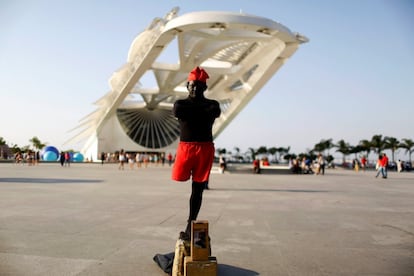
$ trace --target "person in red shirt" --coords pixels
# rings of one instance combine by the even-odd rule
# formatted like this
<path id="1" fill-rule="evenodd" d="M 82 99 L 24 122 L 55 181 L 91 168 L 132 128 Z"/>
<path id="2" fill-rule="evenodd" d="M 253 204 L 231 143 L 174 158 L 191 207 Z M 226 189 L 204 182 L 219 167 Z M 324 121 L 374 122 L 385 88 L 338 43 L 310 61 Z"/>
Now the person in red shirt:
<path id="1" fill-rule="evenodd" d="M 387 178 L 387 171 L 389 163 L 389 160 L 386 154 L 384 152 L 383 154 L 383 160 L 384 174 L 384 178 Z"/>
<path id="2" fill-rule="evenodd" d="M 171 153 L 168 153 L 167 158 L 169 166 L 173 165 L 172 164 L 173 157 Z"/>
<path id="3" fill-rule="evenodd" d="M 65 160 L 65 166 L 68 165 L 66 166 L 70 166 L 71 157 L 69 152 L 65 152 L 64 156 Z"/>
<path id="4" fill-rule="evenodd" d="M 253 162 L 253 172 L 257 174 L 259 174 L 261 172 L 260 163 L 259 159 L 255 159 Z"/>
<path id="5" fill-rule="evenodd" d="M 380 173 L 381 174 L 383 178 L 387 178 L 387 177 L 386 173 L 385 168 L 387 165 L 388 159 L 381 154 L 378 159 L 377 163 L 377 167 L 378 167 L 377 173 L 375 177 L 378 177 Z"/>
<path id="6" fill-rule="evenodd" d="M 367 163 L 367 160 L 365 156 L 364 155 L 361 159 L 361 166 L 363 171 L 365 171 Z"/>

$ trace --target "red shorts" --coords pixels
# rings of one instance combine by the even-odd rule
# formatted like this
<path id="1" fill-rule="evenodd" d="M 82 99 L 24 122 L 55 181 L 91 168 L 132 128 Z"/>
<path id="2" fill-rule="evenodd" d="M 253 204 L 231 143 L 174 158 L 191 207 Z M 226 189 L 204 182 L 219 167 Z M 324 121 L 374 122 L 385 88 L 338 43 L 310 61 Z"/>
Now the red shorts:
<path id="1" fill-rule="evenodd" d="M 211 169 L 213 164 L 215 150 L 213 142 L 180 142 L 177 149 L 175 162 L 172 171 L 172 179 L 178 181 L 185 181 L 189 180 L 192 175 L 193 182 L 204 182 L 208 181 Z"/>

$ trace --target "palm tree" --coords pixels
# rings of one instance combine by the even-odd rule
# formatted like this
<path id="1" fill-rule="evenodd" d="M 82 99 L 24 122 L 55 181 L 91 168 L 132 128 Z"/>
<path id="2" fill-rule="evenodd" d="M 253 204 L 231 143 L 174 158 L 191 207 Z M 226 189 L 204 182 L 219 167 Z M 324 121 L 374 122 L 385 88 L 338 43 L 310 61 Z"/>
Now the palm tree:
<path id="1" fill-rule="evenodd" d="M 323 142 L 325 149 L 326 150 L 327 150 L 326 156 L 329 156 L 330 154 L 329 152 L 331 148 L 333 148 L 335 146 L 333 142 L 332 138 L 328 138 L 330 139 L 322 140 L 320 141 Z"/>
<path id="2" fill-rule="evenodd" d="M 225 155 L 227 151 L 226 150 L 225 148 L 216 148 L 216 150 L 217 156 L 224 155 Z"/>
<path id="3" fill-rule="evenodd" d="M 316 152 L 322 153 L 325 149 L 325 146 L 322 140 L 320 142 L 314 145 L 313 151 Z"/>
<path id="4" fill-rule="evenodd" d="M 17 144 L 13 144 L 15 145 L 11 145 L 13 146 L 10 148 L 13 154 L 16 154 L 18 152 L 23 152 L 22 148 L 20 148 Z"/>
<path id="5" fill-rule="evenodd" d="M 290 153 L 286 153 L 283 158 L 284 160 L 289 161 L 291 159 L 296 159 L 297 157 L 297 155 L 293 153 L 292 154 Z"/>
<path id="6" fill-rule="evenodd" d="M 250 153 L 252 160 L 255 160 L 256 159 L 256 155 L 257 153 L 254 148 L 249 148 L 248 151 Z"/>
<path id="7" fill-rule="evenodd" d="M 414 151 L 414 141 L 410 139 L 404 138 L 400 144 L 400 147 L 405 149 L 407 151 L 405 152 L 409 154 L 409 161 L 411 165 L 412 163 L 412 161 L 411 156 Z"/>
<path id="8" fill-rule="evenodd" d="M 42 143 L 39 139 L 39 138 L 35 136 L 28 141 L 31 142 L 33 146 L 36 150 L 39 150 L 45 147 L 46 145 L 46 143 Z"/>
<path id="9" fill-rule="evenodd" d="M 264 146 L 262 146 L 258 148 L 257 151 L 258 154 L 267 154 L 268 152 L 267 148 Z"/>
<path id="10" fill-rule="evenodd" d="M 374 135 L 371 139 L 371 147 L 375 149 L 375 151 L 378 155 L 384 150 L 385 146 L 385 139 L 382 138 L 382 135 Z"/>
<path id="11" fill-rule="evenodd" d="M 268 149 L 268 152 L 273 156 L 274 154 L 274 159 L 277 160 L 279 159 L 277 158 L 276 154 L 279 150 L 279 149 L 275 147 L 272 147 Z"/>
<path id="12" fill-rule="evenodd" d="M 337 149 L 337 152 L 341 152 L 343 155 L 343 164 L 345 164 L 346 160 L 346 154 L 347 156 L 350 152 L 350 147 L 349 143 L 347 143 L 342 139 L 338 141 L 336 145 Z"/>
<path id="13" fill-rule="evenodd" d="M 353 154 L 351 153 L 355 154 L 355 159 L 358 159 L 357 154 L 365 150 L 359 145 L 355 146 L 350 146 L 349 151 L 350 154 Z"/>
<path id="14" fill-rule="evenodd" d="M 395 153 L 395 152 L 400 146 L 400 142 L 397 138 L 391 137 L 386 136 L 384 139 L 385 143 L 384 148 L 386 149 L 390 149 L 392 154 L 392 162 L 395 162 L 395 157 L 394 159 Z"/>
<path id="15" fill-rule="evenodd" d="M 240 148 L 238 147 L 234 147 L 234 150 L 236 153 L 237 158 L 240 154 Z"/>
<path id="16" fill-rule="evenodd" d="M 371 150 L 371 142 L 365 139 L 366 140 L 361 140 L 359 143 L 360 149 L 361 147 L 362 151 L 365 151 L 366 153 L 366 159 L 369 160 L 369 154 Z"/>
<path id="17" fill-rule="evenodd" d="M 238 161 L 243 158 L 240 156 L 240 149 L 239 147 L 235 147 L 233 148 L 236 153 L 235 154 L 234 156 L 233 154 L 233 158 Z"/>
<path id="18" fill-rule="evenodd" d="M 262 146 L 258 148 L 256 152 L 258 155 L 266 155 L 268 154 L 268 150 L 267 149 L 265 146 Z"/>
<path id="19" fill-rule="evenodd" d="M 0 159 L 4 159 L 9 157 L 8 156 L 10 153 L 11 152 L 9 147 L 8 146 L 6 142 L 3 138 L 4 137 L 0 137 Z"/>
<path id="20" fill-rule="evenodd" d="M 314 150 L 324 154 L 324 155 L 328 156 L 329 154 L 329 150 L 334 147 L 335 147 L 334 143 L 333 143 L 331 138 L 329 139 L 321 139 L 319 143 L 317 144 L 317 148 L 314 148 Z M 322 152 L 327 151 L 327 153 L 324 153 Z M 317 149 L 318 147 L 318 151 Z"/>
<path id="21" fill-rule="evenodd" d="M 325 156 L 329 156 L 329 150 L 335 146 L 333 143 L 331 138 L 329 139 L 321 139 L 320 142 L 315 145 L 312 151 L 314 152 L 318 152 L 322 154 L 322 152 Z M 324 152 L 327 151 L 326 153 Z"/>
<path id="22" fill-rule="evenodd" d="M 282 155 L 284 156 L 288 154 L 289 154 L 290 148 L 290 146 L 289 146 L 286 148 L 282 147 L 278 148 L 279 154 L 279 160 L 280 160 Z M 286 160 L 285 157 L 284 159 Z"/>
<path id="23" fill-rule="evenodd" d="M 6 142 L 3 137 L 0 137 L 0 146 L 5 145 L 6 145 Z"/>

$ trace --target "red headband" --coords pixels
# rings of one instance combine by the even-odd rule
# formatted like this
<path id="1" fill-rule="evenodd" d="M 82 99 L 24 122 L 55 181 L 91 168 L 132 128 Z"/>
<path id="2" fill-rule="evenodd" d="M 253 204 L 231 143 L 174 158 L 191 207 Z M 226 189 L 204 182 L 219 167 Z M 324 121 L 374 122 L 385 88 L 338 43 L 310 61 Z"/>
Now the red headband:
<path id="1" fill-rule="evenodd" d="M 192 81 L 197 80 L 205 83 L 209 76 L 205 70 L 201 68 L 197 67 L 190 72 L 188 77 L 188 81 Z"/>

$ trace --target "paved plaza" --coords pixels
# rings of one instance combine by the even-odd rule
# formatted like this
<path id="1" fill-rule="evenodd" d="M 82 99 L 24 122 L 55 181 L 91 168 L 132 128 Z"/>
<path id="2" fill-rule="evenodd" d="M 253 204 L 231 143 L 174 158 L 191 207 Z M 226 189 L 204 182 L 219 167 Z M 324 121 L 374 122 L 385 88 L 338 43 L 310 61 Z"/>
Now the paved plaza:
<path id="1" fill-rule="evenodd" d="M 266 170 L 260 175 L 252 174 L 249 168 L 232 167 L 231 172 L 220 174 L 214 169 L 211 176 L 210 189 L 205 192 L 199 219 L 209 220 L 213 256 L 218 257 L 218 276 L 237 275 L 247 276 L 260 275 L 414 275 L 414 173 L 389 172 L 389 179 L 375 178 L 375 172 L 357 172 L 329 168 L 324 176 L 290 174 L 284 170 Z M 178 183 L 170 180 L 170 169 L 169 165 L 119 170 L 116 164 L 73 164 L 67 168 L 57 164 L 43 163 L 38 166 L 17 165 L 10 163 L 0 163 L 0 275 L 98 275 L 166 275 L 152 259 L 155 254 L 173 252 L 179 232 L 186 226 L 190 182 Z"/>

